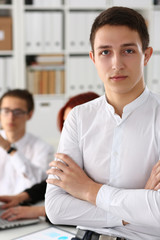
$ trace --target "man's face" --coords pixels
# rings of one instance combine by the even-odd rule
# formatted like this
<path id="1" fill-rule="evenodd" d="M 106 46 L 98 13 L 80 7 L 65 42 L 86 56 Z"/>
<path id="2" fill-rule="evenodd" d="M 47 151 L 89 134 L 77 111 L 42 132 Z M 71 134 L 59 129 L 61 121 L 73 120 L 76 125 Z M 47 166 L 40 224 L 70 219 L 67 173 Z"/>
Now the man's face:
<path id="1" fill-rule="evenodd" d="M 150 57 L 152 52 L 150 48 L 146 49 L 145 54 L 142 50 L 142 44 L 138 33 L 132 30 L 125 26 L 115 26 L 105 25 L 96 32 L 94 44 L 94 54 L 90 51 L 90 56 L 94 63 L 97 69 L 99 76 L 104 84 L 105 90 L 107 95 L 114 93 L 115 94 L 119 94 L 136 93 L 140 88 L 144 89 L 144 84 L 143 73 L 144 65 L 146 65 Z"/>
<path id="2" fill-rule="evenodd" d="M 8 133 L 21 133 L 25 132 L 26 122 L 26 121 L 30 119 L 31 115 L 31 113 L 28 114 L 27 105 L 26 101 L 17 97 L 6 96 L 2 101 L 1 108 L 2 110 L 0 116 L 1 124 L 3 129 Z M 9 110 L 16 110 L 15 113 L 15 114 Z"/>

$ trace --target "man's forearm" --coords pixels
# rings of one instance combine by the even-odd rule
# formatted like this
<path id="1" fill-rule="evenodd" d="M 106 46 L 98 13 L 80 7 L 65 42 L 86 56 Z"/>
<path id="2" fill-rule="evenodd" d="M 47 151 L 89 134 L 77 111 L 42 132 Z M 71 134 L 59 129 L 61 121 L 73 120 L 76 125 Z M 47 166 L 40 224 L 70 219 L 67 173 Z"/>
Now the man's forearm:
<path id="1" fill-rule="evenodd" d="M 53 224 L 60 224 L 88 226 L 96 228 L 99 227 L 111 227 L 122 226 L 122 219 L 121 219 L 114 215 L 107 212 L 88 202 L 81 200 L 75 198 L 65 192 L 61 189 L 55 186 L 48 184 L 45 199 L 45 206 L 47 215 L 50 220 Z"/>
<path id="2" fill-rule="evenodd" d="M 98 207 L 106 211 L 108 211 L 112 214 L 122 219 L 126 222 L 128 222 L 132 224 L 141 226 L 160 227 L 160 192 L 151 190 L 138 189 L 128 190 L 119 189 L 105 185 L 103 185 L 99 191 L 97 196 L 96 203 L 97 207 Z"/>

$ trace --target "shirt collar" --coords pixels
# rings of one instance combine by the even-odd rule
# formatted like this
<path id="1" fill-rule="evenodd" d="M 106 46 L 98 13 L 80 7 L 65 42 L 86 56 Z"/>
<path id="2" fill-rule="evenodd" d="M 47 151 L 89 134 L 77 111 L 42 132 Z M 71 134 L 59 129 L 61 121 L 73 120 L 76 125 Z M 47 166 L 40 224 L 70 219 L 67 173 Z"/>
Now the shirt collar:
<path id="1" fill-rule="evenodd" d="M 123 110 L 123 115 L 129 113 L 133 112 L 133 111 L 143 104 L 148 98 L 150 92 L 148 88 L 146 86 L 145 88 L 141 95 L 133 101 L 125 106 Z"/>
<path id="2" fill-rule="evenodd" d="M 15 146 L 21 147 L 25 145 L 26 145 L 26 144 L 28 140 L 28 133 L 25 133 L 23 137 L 14 143 Z"/>
<path id="3" fill-rule="evenodd" d="M 22 146 L 26 144 L 28 140 L 28 133 L 25 133 L 23 137 L 17 141 L 11 144 L 11 146 L 17 147 L 18 146 Z M 1 130 L 0 134 L 1 134 L 4 139 L 7 139 L 6 134 L 4 130 Z"/>
<path id="4" fill-rule="evenodd" d="M 120 123 L 120 119 L 123 120 L 125 118 L 131 113 L 145 102 L 148 98 L 150 92 L 147 86 L 146 86 L 144 90 L 140 96 L 130 103 L 125 106 L 123 110 L 122 118 L 119 117 L 119 115 L 115 114 L 115 110 L 112 105 L 111 105 L 107 102 L 107 98 L 105 95 L 105 102 L 106 100 L 108 110 L 113 114 L 111 115 L 114 115 L 117 120 L 115 120 L 119 122 L 117 123 Z"/>

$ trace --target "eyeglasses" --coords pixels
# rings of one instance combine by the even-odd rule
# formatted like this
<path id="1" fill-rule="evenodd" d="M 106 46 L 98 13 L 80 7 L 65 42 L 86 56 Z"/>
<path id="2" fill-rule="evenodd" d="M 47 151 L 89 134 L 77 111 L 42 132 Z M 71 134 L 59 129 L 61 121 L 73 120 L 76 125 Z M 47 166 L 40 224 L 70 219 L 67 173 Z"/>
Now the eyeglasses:
<path id="1" fill-rule="evenodd" d="M 14 109 L 12 110 L 8 108 L 1 108 L 0 110 L 0 114 L 4 115 L 5 116 L 9 115 L 10 112 L 11 114 L 12 112 L 13 116 L 18 117 L 20 117 L 28 113 L 28 112 L 21 109 Z"/>

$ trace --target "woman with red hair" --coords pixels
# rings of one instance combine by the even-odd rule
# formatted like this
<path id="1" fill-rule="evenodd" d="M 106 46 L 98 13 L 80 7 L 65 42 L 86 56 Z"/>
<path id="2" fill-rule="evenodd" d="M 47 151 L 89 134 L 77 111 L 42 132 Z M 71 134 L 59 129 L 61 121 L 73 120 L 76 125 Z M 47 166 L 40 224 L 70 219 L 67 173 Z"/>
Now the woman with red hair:
<path id="1" fill-rule="evenodd" d="M 87 93 L 82 93 L 77 95 L 70 98 L 69 99 L 66 103 L 60 110 L 58 114 L 57 120 L 58 128 L 60 131 L 61 133 L 63 126 L 64 122 L 68 114 L 73 107 L 74 109 L 74 107 L 90 101 L 95 99 L 99 97 L 99 95 L 93 92 L 85 92 Z"/>

